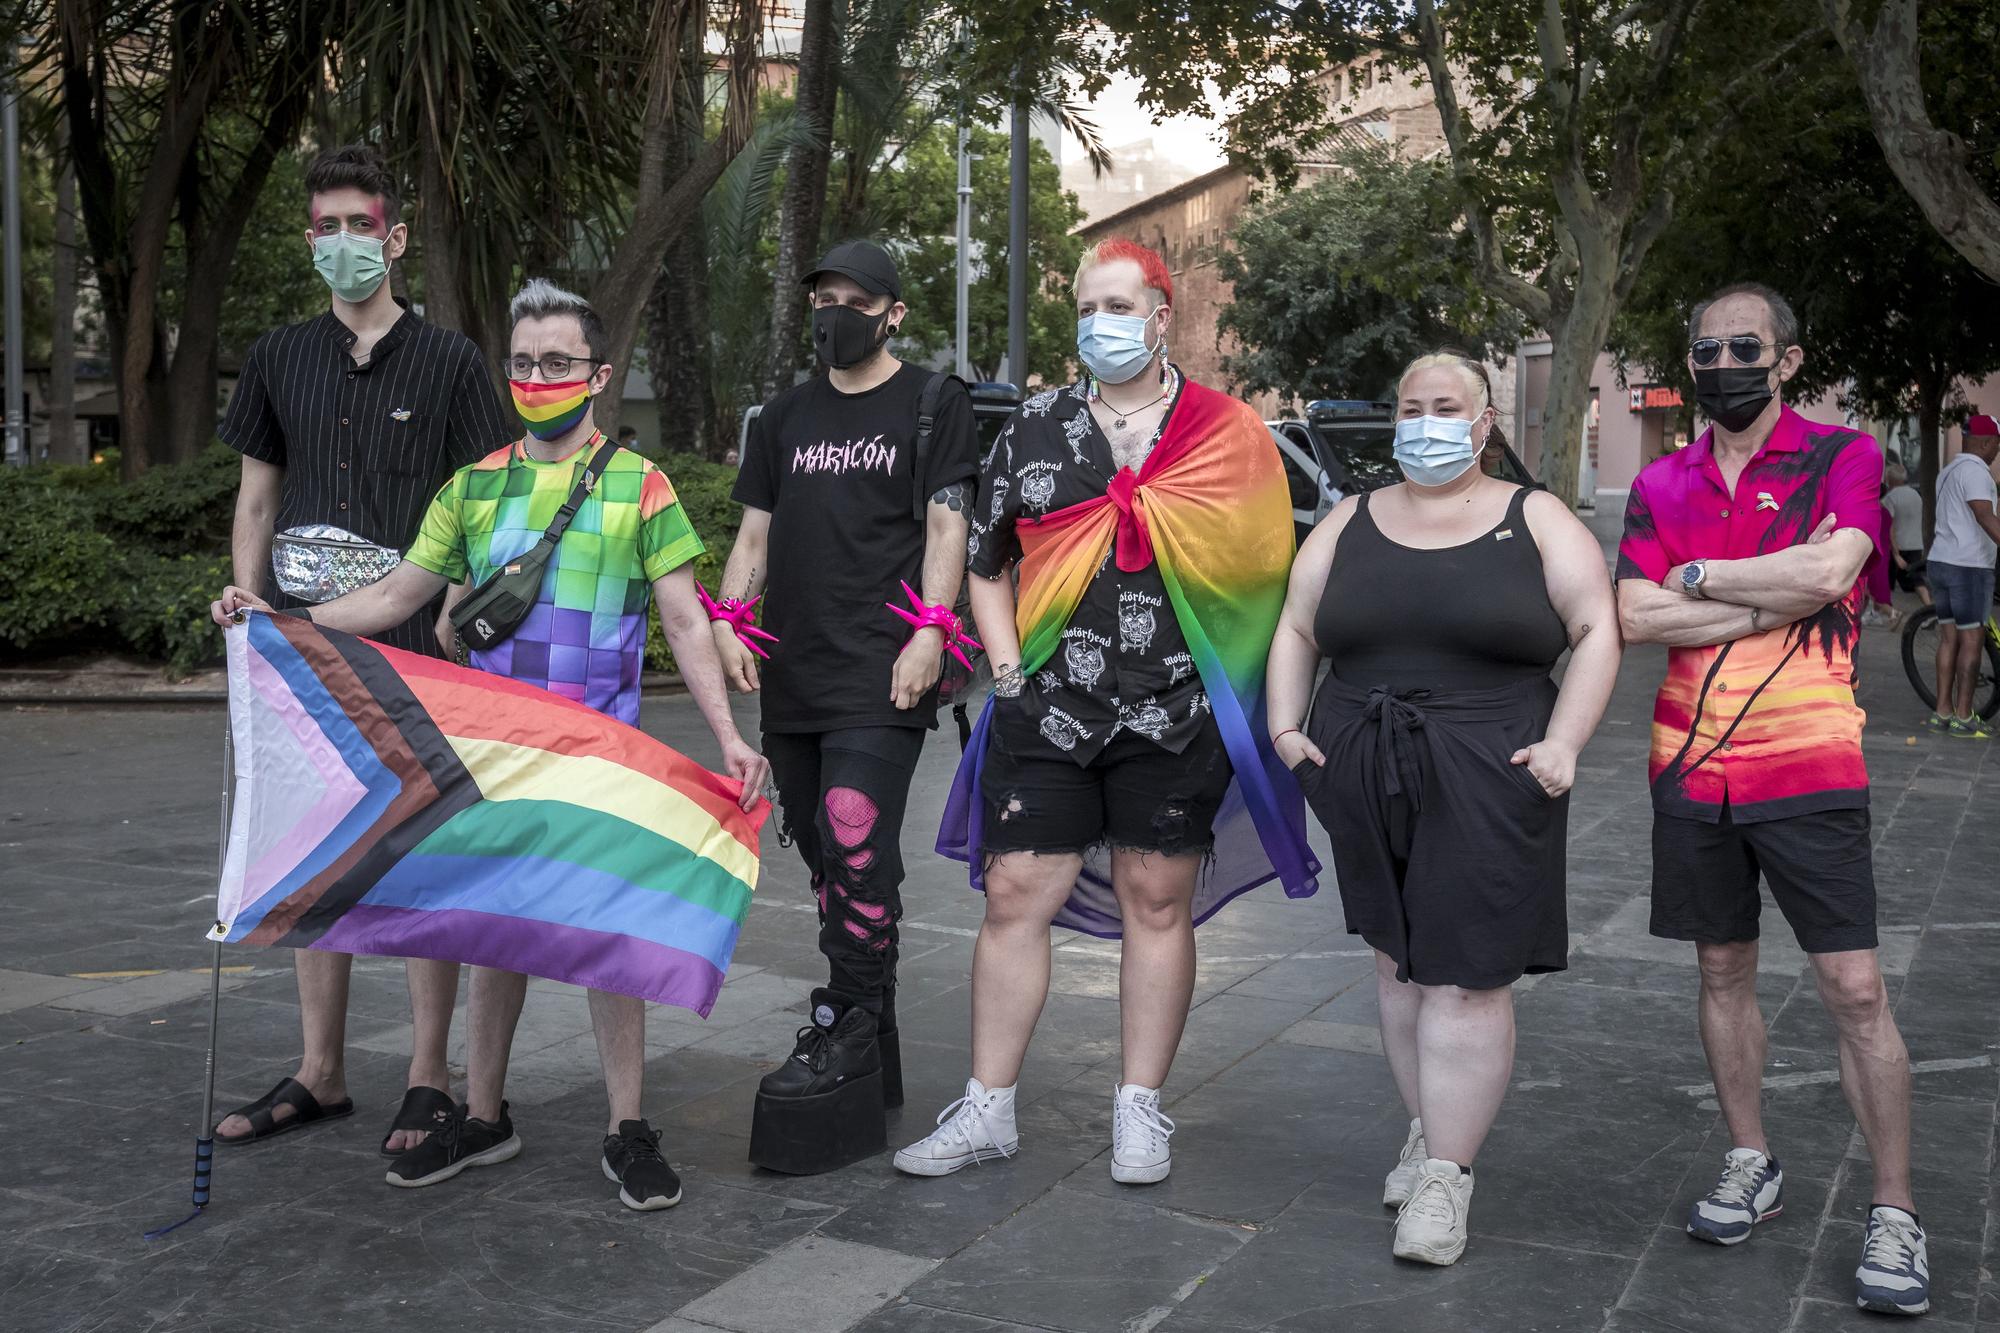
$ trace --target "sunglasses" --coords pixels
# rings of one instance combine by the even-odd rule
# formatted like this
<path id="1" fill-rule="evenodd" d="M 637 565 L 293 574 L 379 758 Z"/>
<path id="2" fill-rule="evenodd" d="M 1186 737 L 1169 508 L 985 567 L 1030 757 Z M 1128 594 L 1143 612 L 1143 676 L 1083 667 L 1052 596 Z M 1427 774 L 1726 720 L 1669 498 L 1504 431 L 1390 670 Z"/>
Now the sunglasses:
<path id="1" fill-rule="evenodd" d="M 1709 338 L 1696 339 L 1690 345 L 1690 358 L 1695 366 L 1705 368 L 1715 365 L 1726 345 L 1732 359 L 1739 365 L 1751 365 L 1757 361 L 1765 347 L 1782 348 L 1779 342 L 1765 342 L 1752 335 L 1740 335 L 1725 339 Z"/>

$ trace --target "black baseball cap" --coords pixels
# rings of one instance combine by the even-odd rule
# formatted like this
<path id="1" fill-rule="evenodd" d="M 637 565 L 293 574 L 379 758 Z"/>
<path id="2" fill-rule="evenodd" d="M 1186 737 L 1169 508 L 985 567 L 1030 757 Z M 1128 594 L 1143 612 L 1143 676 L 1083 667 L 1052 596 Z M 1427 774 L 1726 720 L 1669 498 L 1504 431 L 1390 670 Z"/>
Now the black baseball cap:
<path id="1" fill-rule="evenodd" d="M 880 245 L 864 240 L 851 240 L 835 244 L 813 270 L 803 276 L 802 284 L 811 287 L 822 273 L 835 273 L 850 278 L 871 294 L 887 294 L 894 300 L 900 300 L 900 278 L 894 261 Z"/>

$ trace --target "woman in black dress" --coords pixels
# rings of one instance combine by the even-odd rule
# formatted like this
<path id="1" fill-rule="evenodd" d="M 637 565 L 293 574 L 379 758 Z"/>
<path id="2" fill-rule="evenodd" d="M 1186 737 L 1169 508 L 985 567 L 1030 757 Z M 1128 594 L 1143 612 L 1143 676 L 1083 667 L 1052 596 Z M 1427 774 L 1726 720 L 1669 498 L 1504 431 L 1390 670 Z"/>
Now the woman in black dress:
<path id="1" fill-rule="evenodd" d="M 1418 359 L 1400 383 L 1395 453 L 1406 480 L 1341 502 L 1299 551 L 1268 667 L 1268 726 L 1330 837 L 1347 925 L 1376 951 L 1382 1044 L 1413 1122 L 1401 1157 L 1385 1184 L 1384 1203 L 1399 1206 L 1394 1254 L 1449 1265 L 1464 1252 L 1473 1160 L 1496 1115 L 1511 1072 L 1514 1037 L 1511 984 L 1523 974 L 1566 967 L 1565 844 L 1567 801 L 1578 753 L 1601 720 L 1623 651 L 1606 563 L 1596 538 L 1558 498 L 1496 479 L 1475 464 L 1494 422 L 1483 376 L 1466 358 L 1444 353 Z M 1549 672 L 1566 647 L 1572 655 L 1559 690 Z M 1331 667 L 1315 695 L 1312 680 L 1322 655 Z"/>

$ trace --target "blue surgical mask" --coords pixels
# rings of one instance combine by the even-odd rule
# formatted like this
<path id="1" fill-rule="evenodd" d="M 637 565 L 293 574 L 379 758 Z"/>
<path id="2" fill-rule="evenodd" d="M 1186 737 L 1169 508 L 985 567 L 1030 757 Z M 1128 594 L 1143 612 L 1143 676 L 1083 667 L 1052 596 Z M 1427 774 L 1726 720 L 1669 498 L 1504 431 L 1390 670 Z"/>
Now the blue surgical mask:
<path id="1" fill-rule="evenodd" d="M 1097 312 L 1079 319 L 1077 337 L 1079 357 L 1090 373 L 1103 383 L 1122 384 L 1136 377 L 1151 362 L 1156 350 L 1146 339 L 1147 324 L 1160 307 L 1150 314 L 1142 317 Z"/>
<path id="2" fill-rule="evenodd" d="M 1413 483 L 1426 486 L 1444 486 L 1460 476 L 1473 464 L 1481 449 L 1472 441 L 1472 420 L 1427 415 L 1395 422 L 1393 454 L 1405 475 Z"/>
<path id="3" fill-rule="evenodd" d="M 388 272 L 383 239 L 363 237 L 344 231 L 317 236 L 313 242 L 314 267 L 335 295 L 344 301 L 355 304 L 368 300 L 382 284 Z"/>

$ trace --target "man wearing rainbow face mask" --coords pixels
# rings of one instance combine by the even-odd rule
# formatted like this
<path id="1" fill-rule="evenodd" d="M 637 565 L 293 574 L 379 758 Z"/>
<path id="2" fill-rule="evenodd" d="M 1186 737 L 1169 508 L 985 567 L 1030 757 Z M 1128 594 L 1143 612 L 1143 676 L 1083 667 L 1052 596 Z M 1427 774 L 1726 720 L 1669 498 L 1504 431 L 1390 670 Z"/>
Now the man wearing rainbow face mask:
<path id="1" fill-rule="evenodd" d="M 1293 546 L 1289 492 L 1274 441 L 1248 406 L 1187 380 L 1166 356 L 1173 284 L 1160 255 L 1131 241 L 1109 240 L 1086 251 L 1075 279 L 1082 381 L 1032 397 L 1017 410 L 983 463 L 970 543 L 971 601 L 998 683 L 959 769 L 937 850 L 968 862 L 988 898 L 974 961 L 972 1078 L 932 1135 L 895 1155 L 905 1173 L 934 1177 L 1016 1152 L 1016 1082 L 1049 985 L 1051 923 L 1121 940 L 1122 1067 L 1114 1095 L 1111 1177 L 1124 1184 L 1156 1183 L 1169 1175 L 1171 1122 L 1160 1096 L 1189 1012 L 1195 969 L 1194 926 L 1236 894 L 1276 877 L 1294 897 L 1313 893 L 1317 866 L 1305 844 L 1302 795 L 1265 736 L 1262 696 L 1265 657 L 1283 602 Z"/>
<path id="2" fill-rule="evenodd" d="M 744 517 L 712 612 L 717 648 L 736 689 L 762 692 L 762 725 L 787 829 L 806 863 L 821 915 L 820 947 L 830 969 L 791 1056 L 760 1086 L 752 1128 L 750 1159 L 766 1168 L 804 1175 L 831 1170 L 886 1146 L 885 1109 L 903 1102 L 894 996 L 902 883 L 901 828 L 909 786 L 928 729 L 936 725 L 936 686 L 962 576 L 976 447 L 970 398 L 962 384 L 897 360 L 887 345 L 906 313 L 896 266 L 879 245 L 848 241 L 834 247 L 806 278 L 814 346 L 826 371 L 777 395 L 756 418 L 734 493 Z M 918 458 L 919 418 L 934 394 L 930 448 Z M 749 608 L 768 589 L 763 629 L 749 625 Z M 912 587 L 928 609 L 897 617 Z"/>
<path id="3" fill-rule="evenodd" d="M 319 602 L 385 571 L 414 537 L 428 500 L 452 472 L 509 439 L 489 373 L 469 338 L 423 322 L 392 294 L 387 275 L 409 246 L 395 178 L 372 147 L 353 145 L 322 153 L 306 172 L 311 262 L 331 291 L 331 309 L 313 319 L 267 332 L 251 348 L 218 432 L 243 458 L 232 536 L 233 582 L 289 610 Z M 298 1070 L 258 1099 L 225 1115 L 214 1131 L 219 1142 L 243 1144 L 352 1114 L 345 1084 L 345 1027 L 351 956 L 300 949 L 295 953 L 304 1047 Z M 380 1145 L 391 1158 L 415 1146 L 452 1104 L 446 1053 L 459 977 L 456 963 L 408 961 L 413 1033 L 406 1094 Z M 442 606 L 435 598 L 376 636 L 388 645 L 444 657 Z"/>
<path id="4" fill-rule="evenodd" d="M 592 400 L 617 379 L 602 322 L 584 299 L 536 278 L 513 299 L 511 353 L 503 362 L 527 436 L 459 470 L 435 497 L 403 562 L 381 581 L 310 609 L 314 622 L 365 636 L 395 623 L 451 582 L 481 583 L 536 545 L 588 466 L 598 474 L 557 546 L 531 611 L 511 636 L 473 655 L 473 665 L 556 693 L 635 725 L 650 596 L 688 688 L 720 746 L 724 771 L 743 783 L 742 806 L 754 805 L 770 769 L 737 733 L 690 564 L 703 550 L 664 472 L 630 450 L 608 446 L 593 422 Z M 389 1167 L 388 1184 L 414 1188 L 440 1183 L 469 1168 L 508 1161 L 522 1150 L 502 1096 L 512 1040 L 525 997 L 524 975 L 478 966 L 471 981 L 466 1104 L 449 1108 L 432 1133 Z M 645 1012 L 640 999 L 592 990 L 589 1001 L 610 1106 L 600 1163 L 626 1207 L 641 1211 L 671 1207 L 681 1199 L 680 1181 L 658 1148 L 659 1134 L 641 1117 Z M 218 622 L 261 600 L 232 586 L 212 610 Z"/>

